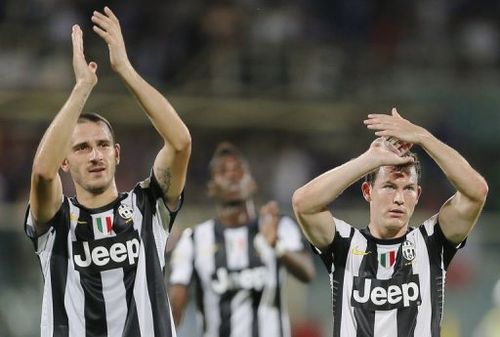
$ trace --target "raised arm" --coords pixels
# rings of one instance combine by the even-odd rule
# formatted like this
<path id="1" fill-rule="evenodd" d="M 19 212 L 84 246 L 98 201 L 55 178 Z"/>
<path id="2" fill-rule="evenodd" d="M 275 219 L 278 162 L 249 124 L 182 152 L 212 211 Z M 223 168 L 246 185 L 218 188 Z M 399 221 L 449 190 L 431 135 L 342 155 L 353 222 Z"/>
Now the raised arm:
<path id="1" fill-rule="evenodd" d="M 412 158 L 400 156 L 409 148 L 399 143 L 393 144 L 389 144 L 384 138 L 378 138 L 371 144 L 369 149 L 361 155 L 354 159 L 322 174 L 295 191 L 292 202 L 295 214 L 302 229 L 305 235 L 310 242 L 320 250 L 326 249 L 333 242 L 335 231 L 335 225 L 332 213 L 327 208 L 345 189 L 373 170 L 384 165 L 397 165 L 409 162 Z"/>
<path id="2" fill-rule="evenodd" d="M 104 13 L 94 11 L 92 18 L 94 24 L 93 29 L 108 45 L 112 69 L 118 74 L 129 88 L 164 141 L 164 145 L 156 157 L 153 168 L 156 177 L 163 191 L 164 199 L 169 206 L 173 207 L 177 204 L 179 196 L 184 187 L 191 148 L 191 136 L 186 126 L 165 97 L 148 83 L 135 71 L 128 58 L 123 37 L 118 19 L 109 8 L 105 6 Z"/>
<path id="3" fill-rule="evenodd" d="M 96 70 L 98 66 L 93 61 L 87 64 L 84 54 L 82 32 L 79 26 L 75 25 L 72 29 L 73 61 L 73 65 L 76 81 L 75 85 L 69 97 L 46 131 L 37 149 L 32 166 L 30 197 L 30 205 L 31 213 L 35 220 L 35 227 L 38 235 L 42 234 L 48 230 L 47 222 L 53 217 L 61 205 L 62 197 L 62 186 L 58 171 L 66 155 L 70 142 L 70 138 L 79 116 L 89 95 L 97 82 Z"/>
<path id="4" fill-rule="evenodd" d="M 286 245 L 278 238 L 279 210 L 278 204 L 274 201 L 271 201 L 261 207 L 260 211 L 259 232 L 268 245 L 275 249 L 277 259 L 285 266 L 285 267 L 289 273 L 290 273 L 302 282 L 309 282 L 315 277 L 315 270 L 313 262 L 310 255 L 305 250 L 301 251 L 298 251 L 287 249 Z M 291 236 L 294 234 L 289 231 L 287 236 Z"/>
<path id="5" fill-rule="evenodd" d="M 476 171 L 470 165 L 457 151 L 442 142 L 425 129 L 401 117 L 394 108 L 391 115 L 377 114 L 369 115 L 365 123 L 369 129 L 376 130 L 375 134 L 379 136 L 394 137 L 403 141 L 421 146 L 437 164 L 457 191 L 453 196 L 444 203 L 439 212 L 438 220 L 445 237 L 452 243 L 457 244 L 463 241 L 476 223 L 487 197 L 488 186 L 484 178 Z"/>

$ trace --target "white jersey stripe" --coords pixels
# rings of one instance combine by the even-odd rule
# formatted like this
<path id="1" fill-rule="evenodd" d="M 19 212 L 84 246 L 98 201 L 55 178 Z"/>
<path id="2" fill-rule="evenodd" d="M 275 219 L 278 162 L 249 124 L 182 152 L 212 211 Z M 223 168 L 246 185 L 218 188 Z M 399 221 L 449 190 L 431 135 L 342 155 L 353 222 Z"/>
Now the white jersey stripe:
<path id="1" fill-rule="evenodd" d="M 41 337 L 86 337 L 91 334 L 106 337 L 175 337 L 175 329 L 163 282 L 164 250 L 168 234 L 162 226 L 169 228 L 177 213 L 165 211 L 162 219 L 158 213 L 162 193 L 154 177 L 150 177 L 128 193 L 120 193 L 118 198 L 108 205 L 94 209 L 85 208 L 74 198 L 64 197 L 61 207 L 50 223 L 49 231 L 38 237 L 34 231 L 33 220 L 28 208 L 25 224 L 26 235 L 33 240 L 45 279 L 41 323 Z"/>
<path id="2" fill-rule="evenodd" d="M 126 290 L 123 283 L 123 271 L 103 271 L 101 274 L 103 290 L 103 296 L 106 304 L 105 308 L 106 310 L 107 330 L 109 336 L 119 336 L 124 328 L 126 318 L 118 308 L 122 308 L 127 307 L 126 296 Z"/>
<path id="3" fill-rule="evenodd" d="M 44 278 L 45 282 L 43 295 L 41 315 L 42 315 L 41 322 L 41 337 L 46 337 L 53 336 L 53 332 L 54 328 L 53 324 L 54 320 L 52 306 L 53 308 L 52 293 L 52 283 L 51 274 L 46 268 L 44 274 Z M 51 253 L 43 254 L 46 259 L 50 260 Z M 51 244 L 46 248 L 50 248 L 50 252 L 54 241 L 52 240 Z M 47 262 L 46 266 L 50 266 Z"/>
<path id="4" fill-rule="evenodd" d="M 374 238 L 367 229 L 359 230 L 338 219 L 333 220 L 337 224 L 335 238 L 329 248 L 320 254 L 330 274 L 334 319 L 334 337 L 378 336 L 391 337 L 438 337 L 443 308 L 444 282 L 449 261 L 460 247 L 454 247 L 446 240 L 434 215 L 417 229 L 412 229 L 400 238 L 384 240 Z"/>
<path id="5" fill-rule="evenodd" d="M 73 261 L 69 258 L 68 263 L 68 270 L 65 294 L 65 305 L 68 316 L 68 321 L 72 323 L 69 326 L 69 337 L 86 337 L 85 330 L 85 320 L 77 313 L 83 313 L 85 304 L 83 288 L 82 289 L 79 273 L 75 272 Z M 73 256 L 73 250 L 72 241 L 77 240 L 74 236 L 74 228 L 76 227 L 77 220 L 79 217 L 79 209 L 75 209 L 73 213 L 75 216 L 70 223 L 71 228 L 70 233 L 73 233 L 73 235 L 68 235 L 68 249 L 70 256 Z"/>
<path id="6" fill-rule="evenodd" d="M 200 294 L 196 298 L 201 298 L 200 314 L 204 315 L 204 337 L 220 337 L 222 325 L 223 336 L 254 337 L 290 337 L 289 319 L 285 307 L 286 303 L 280 290 L 285 283 L 285 268 L 277 264 L 274 250 L 269 247 L 258 251 L 254 240 L 258 231 L 257 223 L 235 228 L 225 227 L 211 219 L 188 230 L 183 234 L 172 255 L 170 284 L 181 284 L 188 285 L 192 279 L 196 281 Z M 289 250 L 304 250 L 299 229 L 290 218 L 283 217 L 278 226 L 278 235 Z"/>

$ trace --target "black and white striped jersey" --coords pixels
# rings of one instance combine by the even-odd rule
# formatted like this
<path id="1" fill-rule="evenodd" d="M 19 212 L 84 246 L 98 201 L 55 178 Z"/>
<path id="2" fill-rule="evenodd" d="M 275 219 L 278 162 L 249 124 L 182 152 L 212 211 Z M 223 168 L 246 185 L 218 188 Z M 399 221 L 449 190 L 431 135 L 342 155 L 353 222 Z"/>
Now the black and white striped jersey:
<path id="1" fill-rule="evenodd" d="M 404 237 L 386 240 L 377 239 L 371 236 L 367 228 L 359 230 L 339 219 L 335 219 L 336 233 L 333 241 L 329 248 L 320 255 L 330 275 L 332 293 L 334 337 L 439 337 L 444 301 L 444 291 L 446 271 L 451 259 L 462 245 L 455 247 L 445 238 L 438 223 L 435 215 L 417 228 L 410 228 Z"/>
<path id="2" fill-rule="evenodd" d="M 50 222 L 50 229 L 45 234 L 37 236 L 34 229 L 33 220 L 28 208 L 24 230 L 33 241 L 40 261 L 44 279 L 44 285 L 41 324 L 41 337 L 171 337 L 176 335 L 164 282 L 165 248 L 167 237 L 181 203 L 175 211 L 169 211 L 163 202 L 161 190 L 154 176 L 138 184 L 130 193 L 121 193 L 115 202 L 97 209 L 89 209 L 79 204 L 75 198 L 64 197 L 61 208 Z"/>
<path id="3" fill-rule="evenodd" d="M 287 271 L 277 260 L 274 250 L 268 245 L 262 246 L 254 243 L 258 230 L 257 221 L 241 227 L 227 227 L 214 220 L 209 220 L 184 232 L 173 253 L 170 265 L 171 269 L 170 284 L 188 285 L 194 279 L 196 290 L 196 301 L 204 337 L 290 337 L 290 328 L 283 288 Z M 278 229 L 278 238 L 288 251 L 300 251 L 304 249 L 300 231 L 294 221 L 288 217 L 281 217 Z"/>

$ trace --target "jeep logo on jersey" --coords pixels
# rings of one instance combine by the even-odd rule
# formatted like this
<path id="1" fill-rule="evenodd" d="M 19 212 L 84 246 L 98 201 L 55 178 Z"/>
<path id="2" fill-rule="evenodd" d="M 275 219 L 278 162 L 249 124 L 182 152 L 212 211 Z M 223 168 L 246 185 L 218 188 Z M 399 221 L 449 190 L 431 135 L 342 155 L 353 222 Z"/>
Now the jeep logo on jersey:
<path id="1" fill-rule="evenodd" d="M 73 241 L 73 257 L 75 269 L 81 272 L 94 273 L 119 268 L 125 268 L 130 267 L 136 264 L 139 255 L 140 243 L 137 231 L 125 232 L 116 236 L 92 241 Z"/>
<path id="2" fill-rule="evenodd" d="M 260 291 L 264 288 L 267 272 L 266 267 L 260 267 L 245 269 L 238 271 L 229 271 L 224 268 L 219 268 L 216 273 L 212 277 L 212 287 L 215 292 L 219 294 L 222 294 L 230 290 L 236 290 L 240 289 L 249 290 L 253 289 Z"/>
<path id="3" fill-rule="evenodd" d="M 358 277 L 354 277 L 353 288 L 351 303 L 354 307 L 359 307 L 373 311 L 378 310 L 390 310 L 400 308 L 417 306 L 421 304 L 420 289 L 419 280 L 417 275 L 411 275 L 404 284 L 400 280 L 394 279 L 382 280 Z"/>
<path id="4" fill-rule="evenodd" d="M 416 258 L 415 250 L 415 246 L 412 241 L 407 240 L 403 242 L 402 247 L 402 254 L 405 259 L 409 261 L 411 261 Z"/>

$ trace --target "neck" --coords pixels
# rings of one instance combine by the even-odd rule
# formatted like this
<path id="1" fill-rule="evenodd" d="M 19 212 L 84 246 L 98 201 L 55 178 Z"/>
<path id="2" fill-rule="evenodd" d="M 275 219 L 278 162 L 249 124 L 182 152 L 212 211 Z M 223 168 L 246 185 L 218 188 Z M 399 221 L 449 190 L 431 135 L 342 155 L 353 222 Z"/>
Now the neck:
<path id="1" fill-rule="evenodd" d="M 118 191 L 114 180 L 107 189 L 100 193 L 96 193 L 84 189 L 80 186 L 76 185 L 76 195 L 79 203 L 84 206 L 88 208 L 98 208 L 106 205 L 110 203 L 115 200 L 118 196 Z"/>
<path id="2" fill-rule="evenodd" d="M 378 239 L 395 239 L 401 237 L 405 235 L 408 229 L 408 225 L 402 226 L 404 227 L 394 228 L 386 228 L 379 226 L 375 225 L 371 222 L 368 226 L 371 234 L 374 237 Z"/>
<path id="3" fill-rule="evenodd" d="M 224 225 L 230 227 L 237 227 L 246 224 L 252 220 L 256 218 L 254 203 L 250 200 L 241 201 L 222 203 L 218 204 L 216 208 L 217 215 L 217 219 Z"/>

